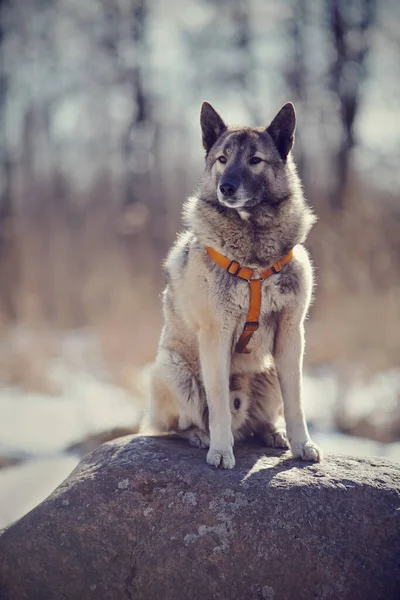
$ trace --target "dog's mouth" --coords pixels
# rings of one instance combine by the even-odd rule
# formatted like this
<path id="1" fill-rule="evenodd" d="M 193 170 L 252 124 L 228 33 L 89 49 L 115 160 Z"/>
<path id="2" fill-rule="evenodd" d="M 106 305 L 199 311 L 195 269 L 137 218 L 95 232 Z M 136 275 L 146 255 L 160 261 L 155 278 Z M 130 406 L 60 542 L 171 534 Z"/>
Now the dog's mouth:
<path id="1" fill-rule="evenodd" d="M 234 209 L 240 209 L 244 207 L 245 205 L 246 204 L 241 201 L 233 198 L 228 200 L 224 199 L 219 199 L 219 201 L 223 206 L 228 207 Z"/>
<path id="2" fill-rule="evenodd" d="M 240 194 L 236 194 L 228 198 L 224 197 L 218 193 L 218 200 L 220 204 L 226 207 L 237 210 L 237 211 L 250 209 L 257 205 L 259 202 L 256 198 L 250 197 L 244 197 Z"/>

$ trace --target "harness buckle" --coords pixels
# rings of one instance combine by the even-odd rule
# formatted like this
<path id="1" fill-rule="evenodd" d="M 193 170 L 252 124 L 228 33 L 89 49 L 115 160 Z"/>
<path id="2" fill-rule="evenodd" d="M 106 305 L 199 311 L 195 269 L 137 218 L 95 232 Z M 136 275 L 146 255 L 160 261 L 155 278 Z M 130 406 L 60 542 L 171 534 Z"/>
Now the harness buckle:
<path id="1" fill-rule="evenodd" d="M 274 273 L 275 274 L 279 273 L 282 269 L 283 267 L 280 261 L 279 261 L 276 263 L 271 267 Z"/>
<path id="2" fill-rule="evenodd" d="M 244 331 L 249 332 L 255 332 L 259 327 L 259 322 L 246 322 L 244 327 Z"/>
<path id="3" fill-rule="evenodd" d="M 226 270 L 232 275 L 235 276 L 237 275 L 241 268 L 240 264 L 237 261 L 233 260 L 232 259 Z M 236 270 L 231 270 L 231 268 L 233 268 Z"/>

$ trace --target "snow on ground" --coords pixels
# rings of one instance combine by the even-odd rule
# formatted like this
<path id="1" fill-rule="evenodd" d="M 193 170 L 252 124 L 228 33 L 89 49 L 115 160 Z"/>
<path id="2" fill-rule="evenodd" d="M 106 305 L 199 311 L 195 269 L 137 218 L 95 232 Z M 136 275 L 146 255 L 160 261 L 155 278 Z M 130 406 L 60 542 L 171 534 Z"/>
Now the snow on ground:
<path id="1" fill-rule="evenodd" d="M 353 425 L 366 417 L 379 429 L 387 427 L 400 412 L 400 370 L 394 369 L 379 373 L 367 378 L 364 372 L 355 370 L 341 377 L 332 369 L 327 367 L 304 376 L 303 387 L 303 396 L 305 411 L 308 420 L 318 429 L 333 429 L 337 411 L 341 411 L 345 416 L 346 422 Z"/>
<path id="2" fill-rule="evenodd" d="M 65 452 L 66 448 L 91 435 L 110 430 L 116 427 L 133 428 L 140 422 L 143 400 L 139 395 L 133 395 L 114 384 L 99 356 L 97 342 L 89 332 L 70 332 L 61 338 L 54 357 L 50 362 L 47 374 L 51 389 L 56 393 L 37 393 L 24 391 L 20 387 L 3 385 L 0 389 L 0 456 L 26 459 L 23 463 L 0 470 L 0 529 L 21 516 L 47 497 L 69 474 L 80 459 Z M 18 329 L 11 343 L 0 342 L 0 352 L 9 354 L 16 349 L 29 350 L 32 341 L 30 333 Z M 142 373 L 143 381 L 136 382 L 138 390 L 145 389 L 146 369 Z"/>
<path id="3" fill-rule="evenodd" d="M 330 430 L 316 430 L 312 429 L 311 434 L 313 439 L 323 450 L 327 454 L 351 455 L 369 457 L 376 456 L 400 463 L 400 442 L 386 444 L 363 438 L 343 434 Z"/>
<path id="4" fill-rule="evenodd" d="M 14 521 L 20 518 L 45 499 L 71 472 L 79 462 L 79 458 L 75 456 L 62 455 L 31 460 L 20 465 L 0 470 L 0 530 Z"/>
<path id="5" fill-rule="evenodd" d="M 139 396 L 135 397 L 113 383 L 99 356 L 95 341 L 90 335 L 74 332 L 64 336 L 59 348 L 59 354 L 51 360 L 48 367 L 47 380 L 56 393 L 44 393 L 24 392 L 18 387 L 5 386 L 0 389 L 0 456 L 15 455 L 36 455 L 56 453 L 92 434 L 118 427 L 134 427 L 140 422 L 143 400 Z"/>
<path id="6" fill-rule="evenodd" d="M 17 388 L 0 388 L 0 456 L 18 457 L 28 459 L 21 464 L 0 470 L 0 529 L 29 511 L 48 496 L 69 474 L 79 461 L 79 457 L 64 453 L 67 447 L 89 436 L 118 427 L 133 427 L 138 424 L 140 416 L 140 404 L 125 391 L 109 382 L 100 380 L 90 373 L 79 372 L 69 373 L 65 370 L 65 376 L 68 382 L 57 396 L 34 393 L 23 393 Z"/>
<path id="7" fill-rule="evenodd" d="M 18 456 L 28 459 L 22 464 L 0 470 L 0 528 L 19 518 L 49 495 L 75 467 L 79 459 L 64 452 L 67 447 L 91 435 L 118 427 L 133 427 L 139 423 L 143 399 L 132 395 L 114 384 L 96 354 L 95 342 L 76 332 L 64 338 L 60 354 L 50 363 L 49 378 L 59 392 L 51 394 L 24 392 L 18 387 L 0 387 L 0 456 Z M 400 387 L 400 373 L 396 371 L 380 374 L 366 382 L 353 379 L 344 387 L 332 369 L 326 369 L 304 376 L 304 395 L 305 409 L 312 437 L 328 453 L 364 456 L 380 456 L 400 462 L 400 443 L 386 444 L 341 434 L 334 429 L 335 412 L 339 402 L 345 398 L 346 410 L 354 420 L 368 414 L 376 414 L 377 419 L 388 421 L 399 409 Z M 144 389 L 147 369 L 143 370 L 143 381 L 138 388 Z"/>
<path id="8" fill-rule="evenodd" d="M 56 453 L 90 435 L 118 426 L 125 427 L 134 426 L 139 422 L 140 409 L 127 392 L 113 385 L 97 381 L 91 374 L 76 373 L 73 379 L 60 396 L 49 396 L 44 394 L 26 393 L 22 396 L 20 390 L 8 388 L 0 390 L 0 455 L 43 454 Z"/>

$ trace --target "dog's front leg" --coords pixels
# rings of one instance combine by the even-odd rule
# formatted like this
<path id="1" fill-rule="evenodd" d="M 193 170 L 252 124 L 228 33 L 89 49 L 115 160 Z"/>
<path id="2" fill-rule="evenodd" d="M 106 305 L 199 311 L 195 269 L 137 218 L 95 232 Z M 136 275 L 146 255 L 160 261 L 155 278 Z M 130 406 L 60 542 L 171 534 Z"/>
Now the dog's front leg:
<path id="1" fill-rule="evenodd" d="M 229 390 L 230 356 L 231 341 L 228 332 L 220 328 L 200 330 L 198 337 L 199 343 L 199 351 L 202 375 L 205 388 L 209 412 L 210 447 L 207 456 L 207 462 L 217 467 L 233 468 L 235 464 L 233 449 L 232 420 L 230 408 Z"/>
<path id="2" fill-rule="evenodd" d="M 304 330 L 303 319 L 297 319 L 293 316 L 282 314 L 279 324 L 276 338 L 274 358 L 282 393 L 284 405 L 284 412 L 288 437 L 293 456 L 301 458 L 305 460 L 320 461 L 322 457 L 322 452 L 312 441 L 309 435 L 302 405 L 302 370 L 304 347 Z"/>

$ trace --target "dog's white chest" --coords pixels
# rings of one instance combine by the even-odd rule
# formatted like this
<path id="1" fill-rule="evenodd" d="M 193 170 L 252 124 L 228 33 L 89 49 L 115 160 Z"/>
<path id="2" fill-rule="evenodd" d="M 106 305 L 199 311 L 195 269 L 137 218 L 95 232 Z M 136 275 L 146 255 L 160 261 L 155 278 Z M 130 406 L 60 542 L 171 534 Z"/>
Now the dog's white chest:
<path id="1" fill-rule="evenodd" d="M 288 301 L 288 295 L 281 292 L 279 287 L 277 278 L 271 276 L 271 279 L 263 281 L 261 285 L 261 302 L 260 311 L 258 319 L 259 326 L 257 330 L 253 335 L 248 347 L 250 352 L 263 355 L 271 353 L 273 349 L 274 340 L 279 319 L 279 315 L 286 305 Z M 236 324 L 234 338 L 234 343 L 238 340 L 243 331 L 243 329 L 247 320 L 250 303 L 250 286 L 246 281 L 236 286 L 235 294 L 236 304 Z"/>

